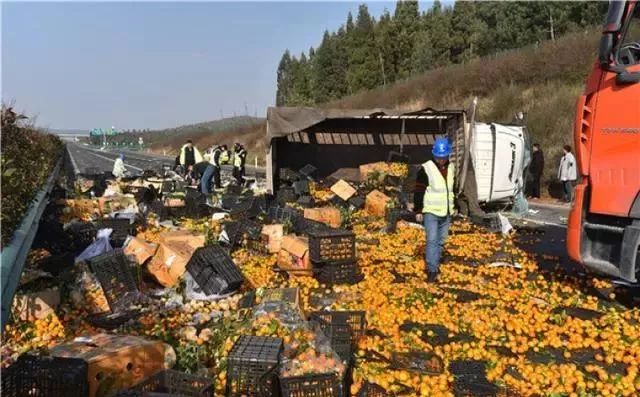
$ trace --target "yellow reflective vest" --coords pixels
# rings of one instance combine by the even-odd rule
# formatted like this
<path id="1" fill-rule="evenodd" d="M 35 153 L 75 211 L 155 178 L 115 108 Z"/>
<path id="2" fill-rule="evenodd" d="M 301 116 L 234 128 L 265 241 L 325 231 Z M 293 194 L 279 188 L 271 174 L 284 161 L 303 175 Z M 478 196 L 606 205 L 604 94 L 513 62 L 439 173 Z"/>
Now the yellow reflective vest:
<path id="1" fill-rule="evenodd" d="M 196 164 L 203 161 L 204 159 L 202 155 L 198 149 L 194 146 L 193 145 L 195 165 Z M 188 144 L 184 144 L 186 145 L 183 145 L 180 151 L 180 164 L 184 166 L 185 164 L 185 152 L 187 145 Z"/>
<path id="2" fill-rule="evenodd" d="M 454 198 L 453 185 L 455 169 L 453 164 L 449 163 L 447 171 L 447 177 L 446 181 L 434 162 L 430 160 L 422 165 L 428 178 L 429 183 L 426 189 L 423 200 L 423 213 L 430 213 L 439 216 L 444 216 L 453 214 L 454 210 Z"/>
<path id="3" fill-rule="evenodd" d="M 246 151 L 243 149 L 233 154 L 234 155 L 233 162 L 234 167 L 238 168 L 242 167 L 244 162 L 244 158 L 246 155 Z"/>

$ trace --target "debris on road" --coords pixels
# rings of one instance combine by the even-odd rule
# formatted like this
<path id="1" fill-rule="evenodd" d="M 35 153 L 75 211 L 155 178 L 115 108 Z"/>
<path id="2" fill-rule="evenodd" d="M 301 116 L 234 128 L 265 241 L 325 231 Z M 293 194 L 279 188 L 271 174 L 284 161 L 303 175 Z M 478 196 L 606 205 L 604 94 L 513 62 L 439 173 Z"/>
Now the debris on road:
<path id="1" fill-rule="evenodd" d="M 287 183 L 275 197 L 256 190 L 230 186 L 211 197 L 212 207 L 205 204 L 206 198 L 189 186 L 157 177 L 148 185 L 144 177 L 120 181 L 109 197 L 82 197 L 88 186 L 51 204 L 62 234 L 44 236 L 42 247 L 32 251 L 14 308 L 13 322 L 6 327 L 2 346 L 3 392 L 14 386 L 15 395 L 69 396 L 68 386 L 79 396 L 139 396 L 140 390 L 186 396 L 389 396 L 398 394 L 428 396 L 474 395 L 484 390 L 496 395 L 637 395 L 640 354 L 640 311 L 611 304 L 590 294 L 588 289 L 612 287 L 608 282 L 540 272 L 536 257 L 522 248 L 518 237 L 534 235 L 524 228 L 513 229 L 500 216 L 471 221 L 458 218 L 451 227 L 439 284 L 427 283 L 424 271 L 424 231 L 402 204 L 407 165 L 381 163 L 360 168 L 368 178 L 359 184 L 314 180 L 311 168 L 285 173 Z M 67 390 L 54 380 L 61 375 L 53 366 L 69 368 Z M 306 207 L 299 202 L 306 196 L 314 203 Z M 144 194 L 155 191 L 151 200 L 143 201 Z"/>

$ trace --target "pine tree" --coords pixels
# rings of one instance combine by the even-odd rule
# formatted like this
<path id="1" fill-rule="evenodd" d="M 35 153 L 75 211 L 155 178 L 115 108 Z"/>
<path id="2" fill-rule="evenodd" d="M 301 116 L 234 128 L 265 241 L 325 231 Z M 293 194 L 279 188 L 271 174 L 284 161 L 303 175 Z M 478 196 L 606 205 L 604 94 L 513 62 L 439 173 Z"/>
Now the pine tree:
<path id="1" fill-rule="evenodd" d="M 395 43 L 393 59 L 395 67 L 395 74 L 397 78 L 407 78 L 411 73 L 412 56 L 417 35 L 420 28 L 420 21 L 417 1 L 405 0 L 397 0 L 393 21 L 393 35 Z"/>
<path id="2" fill-rule="evenodd" d="M 284 106 L 287 100 L 291 86 L 290 71 L 291 62 L 291 58 L 288 48 L 283 55 L 279 64 L 277 72 L 277 85 L 276 102 L 276 106 Z"/>
<path id="3" fill-rule="evenodd" d="M 361 90 L 374 88 L 382 83 L 382 74 L 380 73 L 379 62 L 376 49 L 375 34 L 374 30 L 375 22 L 370 15 L 366 4 L 360 5 L 358 14 L 353 32 L 350 36 L 351 49 L 348 55 L 348 67 L 347 78 L 351 92 L 356 92 Z"/>

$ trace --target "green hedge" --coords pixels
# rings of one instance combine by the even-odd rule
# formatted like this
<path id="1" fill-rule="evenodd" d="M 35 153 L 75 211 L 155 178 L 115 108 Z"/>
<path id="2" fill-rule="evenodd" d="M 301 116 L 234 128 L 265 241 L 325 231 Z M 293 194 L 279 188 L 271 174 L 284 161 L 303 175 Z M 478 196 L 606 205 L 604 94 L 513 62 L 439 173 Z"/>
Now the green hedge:
<path id="1" fill-rule="evenodd" d="M 2 189 L 0 193 L 1 207 L 0 215 L 1 229 L 1 248 L 10 243 L 14 232 L 20 224 L 36 194 L 41 189 L 51 173 L 62 153 L 64 146 L 58 136 L 43 133 L 27 125 L 23 125 L 10 109 L 3 109 L 2 116 L 1 157 Z"/>

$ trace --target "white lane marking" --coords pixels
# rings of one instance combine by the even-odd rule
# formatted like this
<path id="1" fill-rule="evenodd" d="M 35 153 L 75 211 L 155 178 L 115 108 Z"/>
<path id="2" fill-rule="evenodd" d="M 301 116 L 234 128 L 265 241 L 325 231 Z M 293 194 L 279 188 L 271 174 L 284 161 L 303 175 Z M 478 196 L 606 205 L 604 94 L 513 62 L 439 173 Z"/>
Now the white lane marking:
<path id="1" fill-rule="evenodd" d="M 115 159 L 100 155 L 100 154 L 89 152 L 91 155 L 113 162 Z M 143 171 L 143 169 L 139 168 L 129 164 L 125 163 L 125 166 L 132 168 L 139 171 Z"/>
<path id="2" fill-rule="evenodd" d="M 74 174 L 80 174 L 79 169 L 75 160 L 72 154 L 72 151 L 70 147 L 68 147 L 67 150 L 68 153 L 74 170 Z"/>

